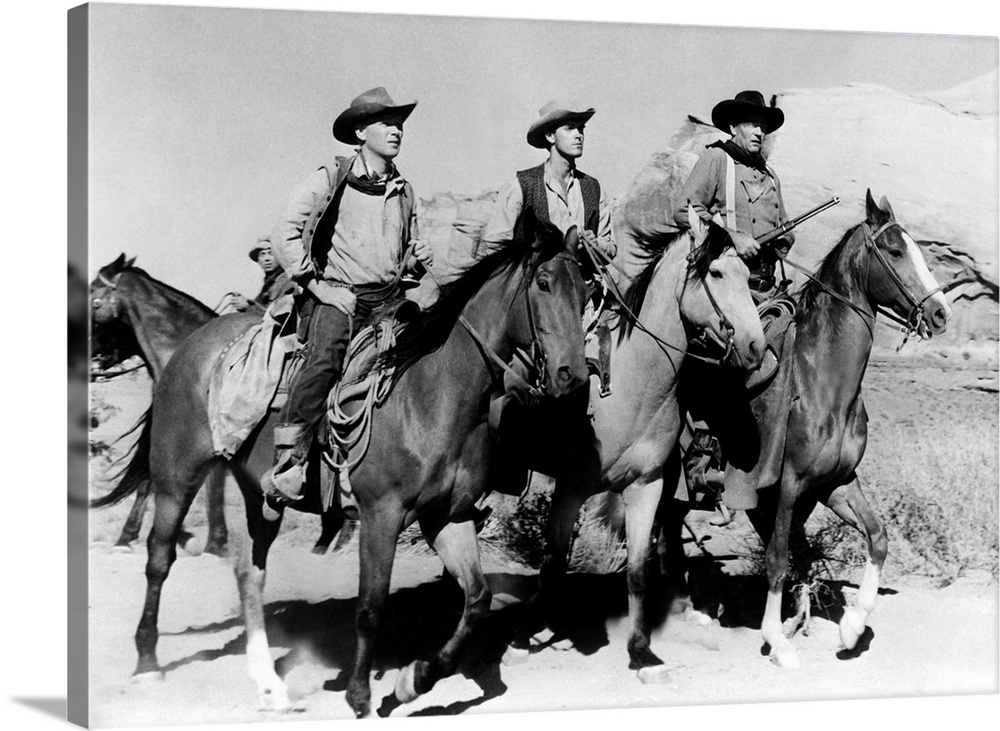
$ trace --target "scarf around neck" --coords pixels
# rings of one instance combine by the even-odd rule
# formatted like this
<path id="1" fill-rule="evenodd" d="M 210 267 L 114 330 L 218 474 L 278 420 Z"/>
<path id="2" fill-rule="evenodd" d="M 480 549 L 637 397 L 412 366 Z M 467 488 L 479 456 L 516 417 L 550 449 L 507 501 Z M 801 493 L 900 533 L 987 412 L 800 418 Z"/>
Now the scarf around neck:
<path id="1" fill-rule="evenodd" d="M 717 147 L 723 150 L 736 161 L 744 165 L 761 171 L 762 172 L 767 172 L 766 163 L 762 155 L 749 153 L 738 146 L 731 140 L 721 140 L 707 146 L 710 148 Z"/>
<path id="2" fill-rule="evenodd" d="M 378 178 L 368 171 L 364 158 L 359 153 L 358 157 L 366 172 L 359 176 L 354 172 L 354 163 L 350 167 L 346 181 L 352 188 L 367 195 L 384 196 L 387 188 L 387 183 L 398 176 L 398 171 L 390 161 L 386 175 L 382 178 Z"/>

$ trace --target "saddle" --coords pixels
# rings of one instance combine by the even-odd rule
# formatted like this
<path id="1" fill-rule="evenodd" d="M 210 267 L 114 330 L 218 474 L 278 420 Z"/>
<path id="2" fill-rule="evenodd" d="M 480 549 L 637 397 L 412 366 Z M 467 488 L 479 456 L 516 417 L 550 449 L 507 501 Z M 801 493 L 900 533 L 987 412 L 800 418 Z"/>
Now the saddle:
<path id="1" fill-rule="evenodd" d="M 252 324 L 230 342 L 222 352 L 210 378 L 208 410 L 215 454 L 230 459 L 269 412 L 280 411 L 286 401 L 290 387 L 302 365 L 304 344 L 297 334 L 297 314 L 290 299 L 273 302 L 259 324 Z M 323 510 L 328 510 L 336 500 L 348 513 L 357 507 L 349 486 L 349 472 L 359 464 L 367 452 L 373 410 L 384 403 L 395 382 L 395 374 L 390 370 L 372 368 L 376 357 L 394 344 L 396 334 L 420 307 L 411 300 L 400 299 L 386 305 L 370 323 L 353 336 L 345 357 L 343 375 L 328 397 L 328 416 L 326 428 L 320 430 L 310 458 L 320 455 L 320 497 Z"/>

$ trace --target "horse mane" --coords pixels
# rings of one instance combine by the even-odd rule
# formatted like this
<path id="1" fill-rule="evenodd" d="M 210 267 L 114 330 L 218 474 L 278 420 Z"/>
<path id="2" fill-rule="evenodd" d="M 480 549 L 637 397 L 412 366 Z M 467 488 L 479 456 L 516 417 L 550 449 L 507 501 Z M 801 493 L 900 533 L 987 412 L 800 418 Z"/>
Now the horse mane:
<path id="1" fill-rule="evenodd" d="M 419 360 L 444 345 L 465 307 L 475 294 L 494 276 L 502 276 L 509 280 L 518 269 L 523 271 L 535 267 L 548 256 L 543 252 L 550 251 L 557 238 L 561 245 L 563 235 L 553 226 L 539 222 L 540 237 L 544 242 L 542 256 L 535 258 L 533 242 L 512 240 L 464 267 L 455 278 L 440 286 L 438 299 L 429 307 L 414 316 L 397 335 L 395 344 L 375 360 L 374 368 L 397 368 L 400 374 Z"/>
<path id="2" fill-rule="evenodd" d="M 806 283 L 795 296 L 797 314 L 796 321 L 799 322 L 814 306 L 818 296 L 826 290 L 815 280 L 824 280 L 838 264 L 849 241 L 861 224 L 858 224 L 847 229 L 840 240 L 823 259 L 814 279 L 808 279 Z"/>
<path id="3" fill-rule="evenodd" d="M 151 276 L 146 270 L 134 265 L 134 258 L 125 262 L 123 254 L 120 258 L 99 270 L 101 275 L 109 279 L 117 275 L 132 274 L 144 278 L 166 292 L 181 300 L 186 304 L 204 314 L 214 318 L 217 314 L 214 310 L 193 296 Z"/>
<path id="4" fill-rule="evenodd" d="M 637 316 L 643 304 L 656 267 L 669 247 L 680 239 L 686 233 L 682 231 L 652 237 L 638 242 L 640 246 L 639 258 L 648 260 L 645 266 L 623 295 L 623 300 L 626 307 Z M 708 274 L 711 263 L 721 255 L 732 243 L 730 237 L 724 228 L 710 221 L 707 225 L 708 233 L 702 244 L 693 250 L 688 259 L 687 272 L 688 278 L 705 278 Z M 632 317 L 619 318 L 618 345 L 630 336 L 635 326 L 635 321 Z"/>

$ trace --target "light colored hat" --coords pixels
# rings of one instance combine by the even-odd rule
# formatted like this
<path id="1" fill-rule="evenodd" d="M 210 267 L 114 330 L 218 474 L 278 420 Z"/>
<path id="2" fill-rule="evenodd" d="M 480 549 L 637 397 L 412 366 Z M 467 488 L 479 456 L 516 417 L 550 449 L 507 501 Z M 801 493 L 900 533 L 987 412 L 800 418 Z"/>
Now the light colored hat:
<path id="1" fill-rule="evenodd" d="M 343 111 L 334 122 L 332 128 L 334 139 L 349 145 L 358 145 L 358 140 L 354 130 L 359 123 L 377 116 L 390 112 L 401 114 L 404 120 L 408 117 L 416 105 L 416 101 L 409 104 L 397 105 L 383 87 L 376 87 L 363 93 L 354 99 L 349 108 Z"/>
<path id="2" fill-rule="evenodd" d="M 539 109 L 539 118 L 532 123 L 527 134 L 527 141 L 529 145 L 542 149 L 547 149 L 549 145 L 545 137 L 547 133 L 563 124 L 574 122 L 586 123 L 596 112 L 592 107 L 581 111 L 572 111 L 581 107 L 574 105 L 569 105 L 556 101 L 550 101 Z"/>
<path id="3" fill-rule="evenodd" d="M 731 125 L 744 121 L 752 114 L 759 114 L 767 120 L 768 132 L 772 132 L 781 127 L 784 121 L 784 114 L 782 110 L 774 106 L 774 98 L 770 107 L 765 105 L 763 95 L 758 91 L 749 90 L 738 93 L 734 99 L 727 99 L 717 104 L 712 110 L 712 122 L 716 127 L 729 134 Z"/>
<path id="4" fill-rule="evenodd" d="M 249 253 L 249 257 L 255 262 L 257 262 L 260 252 L 271 249 L 270 236 L 265 234 L 258 237 L 257 243 L 252 247 Z"/>

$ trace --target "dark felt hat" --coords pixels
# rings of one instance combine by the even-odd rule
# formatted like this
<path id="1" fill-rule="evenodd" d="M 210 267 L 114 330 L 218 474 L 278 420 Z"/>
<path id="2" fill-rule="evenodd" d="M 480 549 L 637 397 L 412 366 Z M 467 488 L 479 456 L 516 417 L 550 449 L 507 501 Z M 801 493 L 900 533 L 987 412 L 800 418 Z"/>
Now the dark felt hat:
<path id="1" fill-rule="evenodd" d="M 354 146 L 359 144 L 355 131 L 358 124 L 387 113 L 401 114 L 404 120 L 408 117 L 418 102 L 397 106 L 383 87 L 377 87 L 363 93 L 354 99 L 349 107 L 340 114 L 335 121 L 332 128 L 334 138 L 343 143 Z"/>
<path id="2" fill-rule="evenodd" d="M 579 105 L 568 105 L 552 100 L 539 109 L 539 118 L 532 123 L 527 134 L 527 141 L 529 145 L 542 149 L 548 148 L 548 143 L 545 137 L 547 133 L 564 124 L 574 122 L 585 123 L 594 115 L 595 109 L 589 108 L 578 112 L 573 109 L 580 109 Z"/>
<path id="3" fill-rule="evenodd" d="M 761 115 L 767 120 L 768 132 L 772 132 L 781 127 L 784 121 L 783 111 L 777 107 L 765 105 L 763 95 L 758 91 L 751 90 L 738 93 L 735 98 L 722 101 L 715 106 L 712 111 L 712 122 L 716 127 L 729 134 L 731 125 L 745 121 L 752 115 Z"/>

